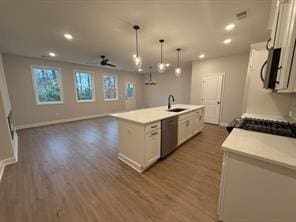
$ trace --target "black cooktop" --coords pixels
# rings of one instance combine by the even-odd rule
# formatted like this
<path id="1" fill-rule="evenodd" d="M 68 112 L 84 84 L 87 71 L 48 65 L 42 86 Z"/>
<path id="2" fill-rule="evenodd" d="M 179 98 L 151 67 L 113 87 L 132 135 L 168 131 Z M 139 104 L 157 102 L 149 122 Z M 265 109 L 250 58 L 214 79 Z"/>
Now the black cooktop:
<path id="1" fill-rule="evenodd" d="M 248 118 L 239 118 L 234 120 L 227 126 L 227 130 L 230 132 L 233 128 L 238 128 L 246 130 L 254 131 L 264 133 L 283 136 L 289 137 L 296 138 L 296 123 L 292 123 L 280 121 L 266 120 L 262 119 Z"/>

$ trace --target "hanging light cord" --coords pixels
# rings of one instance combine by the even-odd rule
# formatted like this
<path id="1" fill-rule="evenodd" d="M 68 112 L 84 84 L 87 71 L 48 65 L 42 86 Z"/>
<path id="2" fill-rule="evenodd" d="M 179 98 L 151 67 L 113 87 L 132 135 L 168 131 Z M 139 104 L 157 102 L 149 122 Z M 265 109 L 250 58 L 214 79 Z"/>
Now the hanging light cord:
<path id="1" fill-rule="evenodd" d="M 163 42 L 161 42 L 161 59 L 160 63 L 162 64 L 162 50 L 163 44 L 162 46 Z"/>
<path id="2" fill-rule="evenodd" d="M 136 30 L 136 52 L 138 58 L 138 30 Z"/>
<path id="3" fill-rule="evenodd" d="M 178 59 L 177 66 L 179 69 L 179 59 L 180 51 L 178 51 Z"/>

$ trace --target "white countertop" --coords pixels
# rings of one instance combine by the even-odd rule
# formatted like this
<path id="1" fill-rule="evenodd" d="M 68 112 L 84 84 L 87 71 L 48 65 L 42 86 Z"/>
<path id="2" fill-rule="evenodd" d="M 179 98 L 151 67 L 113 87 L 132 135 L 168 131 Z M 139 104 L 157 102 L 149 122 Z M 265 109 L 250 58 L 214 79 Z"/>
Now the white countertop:
<path id="1" fill-rule="evenodd" d="M 296 170 L 296 139 L 294 138 L 280 136 L 239 129 L 233 129 L 229 136 L 227 138 L 222 145 L 223 150 L 247 156 L 272 163 L 295 170 Z M 258 118 L 259 116 L 250 114 L 244 114 L 243 117 L 251 117 Z M 274 120 L 285 120 L 286 118 L 275 117 Z M 261 115 L 259 115 L 265 119 L 273 119 L 271 116 L 267 118 Z"/>
<path id="2" fill-rule="evenodd" d="M 111 116 L 121 119 L 122 119 L 135 122 L 142 124 L 147 124 L 164 119 L 176 116 L 190 112 L 199 109 L 206 107 L 203 105 L 195 105 L 179 104 L 175 104 L 173 105 L 172 105 L 171 109 L 176 108 L 182 108 L 187 109 L 181 112 L 171 112 L 167 111 L 167 106 L 156 107 L 150 108 L 140 109 L 127 112 L 118 113 L 114 114 L 111 114 Z"/>

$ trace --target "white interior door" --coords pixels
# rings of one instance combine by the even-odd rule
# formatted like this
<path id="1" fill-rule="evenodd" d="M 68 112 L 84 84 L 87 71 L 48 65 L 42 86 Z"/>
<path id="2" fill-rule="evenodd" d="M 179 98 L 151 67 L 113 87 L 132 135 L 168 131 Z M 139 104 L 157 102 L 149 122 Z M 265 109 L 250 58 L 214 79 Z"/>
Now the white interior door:
<path id="1" fill-rule="evenodd" d="M 134 83 L 130 81 L 126 81 L 125 84 L 125 106 L 126 110 L 130 110 L 135 109 L 136 105 L 136 91 L 135 93 L 136 88 L 135 87 L 135 83 Z"/>
<path id="2" fill-rule="evenodd" d="M 201 100 L 203 105 L 205 105 L 205 122 L 217 124 L 219 123 L 220 117 L 221 101 L 223 85 L 223 73 L 215 74 L 203 75 L 202 80 L 202 94 L 201 92 L 202 97 Z"/>

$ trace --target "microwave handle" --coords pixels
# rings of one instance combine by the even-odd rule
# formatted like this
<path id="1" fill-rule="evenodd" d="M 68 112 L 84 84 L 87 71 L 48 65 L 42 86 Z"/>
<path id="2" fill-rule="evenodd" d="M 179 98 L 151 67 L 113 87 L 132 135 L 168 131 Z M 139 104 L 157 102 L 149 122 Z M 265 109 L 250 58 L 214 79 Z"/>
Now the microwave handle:
<path id="1" fill-rule="evenodd" d="M 265 80 L 263 76 L 263 72 L 265 65 L 266 67 L 267 61 L 267 59 L 263 64 L 260 71 L 260 78 L 263 83 L 264 83 Z"/>
<path id="2" fill-rule="evenodd" d="M 269 43 L 271 42 L 272 38 L 271 37 L 267 40 L 266 45 L 266 50 L 269 51 L 275 47 L 269 47 Z"/>

